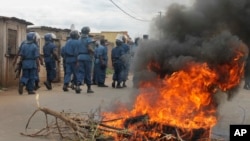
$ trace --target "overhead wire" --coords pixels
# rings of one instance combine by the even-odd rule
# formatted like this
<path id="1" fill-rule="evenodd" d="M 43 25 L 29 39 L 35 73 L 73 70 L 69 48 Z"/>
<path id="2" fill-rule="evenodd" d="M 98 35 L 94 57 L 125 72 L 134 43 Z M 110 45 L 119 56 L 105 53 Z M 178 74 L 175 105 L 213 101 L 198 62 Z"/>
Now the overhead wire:
<path id="1" fill-rule="evenodd" d="M 128 14 L 129 13 L 135 17 L 139 18 L 140 19 L 144 19 L 146 18 L 141 18 L 138 14 L 138 13 L 133 10 L 129 7 L 126 5 L 128 4 L 126 4 L 120 0 L 115 0 L 115 1 L 118 6 L 119 4 L 121 8 L 122 6 L 125 12 L 126 10 Z"/>
<path id="2" fill-rule="evenodd" d="M 150 22 L 150 20 L 146 20 L 138 18 L 130 14 L 123 9 L 112 0 L 110 0 L 111 3 L 124 13 L 130 17 L 136 20 L 146 22 Z"/>

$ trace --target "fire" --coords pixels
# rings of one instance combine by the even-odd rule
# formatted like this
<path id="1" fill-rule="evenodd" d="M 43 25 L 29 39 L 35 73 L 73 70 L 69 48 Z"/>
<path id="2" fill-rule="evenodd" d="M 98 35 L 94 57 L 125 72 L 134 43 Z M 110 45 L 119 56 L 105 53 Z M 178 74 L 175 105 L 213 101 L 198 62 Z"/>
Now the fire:
<path id="1" fill-rule="evenodd" d="M 162 84 L 155 86 L 153 82 L 150 86 L 155 88 L 154 93 L 149 93 L 145 91 L 140 94 L 135 102 L 135 106 L 131 113 L 138 114 L 149 114 L 150 120 L 154 122 L 159 122 L 163 124 L 185 128 L 194 128 L 209 127 L 216 123 L 215 112 L 215 108 L 214 103 L 210 94 L 210 89 L 209 89 L 218 78 L 215 72 L 214 72 L 208 68 L 207 64 L 190 64 L 188 69 L 184 71 L 180 71 L 173 74 L 169 77 L 164 77 L 166 78 L 162 80 Z M 151 98 L 155 98 L 153 102 Z M 144 111 L 141 113 L 139 112 Z"/>
<path id="2" fill-rule="evenodd" d="M 159 77 L 152 81 L 148 82 L 140 82 L 139 94 L 135 101 L 132 109 L 128 109 L 124 106 L 120 105 L 116 112 L 107 112 L 103 113 L 103 116 L 109 119 L 117 119 L 122 117 L 124 119 L 106 123 L 112 126 L 122 128 L 124 128 L 124 121 L 129 118 L 144 115 L 149 116 L 148 123 L 157 123 L 161 125 L 168 125 L 172 127 L 176 127 L 189 130 L 192 129 L 209 129 L 215 125 L 217 121 L 216 114 L 216 103 L 212 96 L 220 89 L 226 91 L 238 85 L 243 74 L 244 62 L 239 60 L 245 55 L 242 52 L 238 51 L 232 61 L 215 67 L 205 63 L 198 63 L 192 62 L 186 65 L 185 69 L 166 76 L 162 79 Z M 160 126 L 155 126 L 151 131 L 150 135 L 145 136 L 155 137 L 159 136 Z M 132 130 L 134 132 L 139 132 L 136 134 L 149 134 L 149 132 L 138 131 L 135 125 L 132 124 L 127 126 L 128 130 Z M 160 68 L 160 64 L 153 64 L 150 62 L 147 67 L 149 71 L 155 70 Z M 158 132 L 153 132 L 157 130 Z"/>
<path id="3" fill-rule="evenodd" d="M 225 91 L 230 89 L 234 87 L 240 83 L 241 77 L 244 71 L 244 63 L 243 61 L 239 61 L 243 58 L 244 54 L 243 53 L 239 51 L 233 61 L 228 64 L 224 64 L 224 65 L 218 67 L 218 68 L 221 73 L 219 74 L 223 75 L 224 80 L 223 78 L 219 83 L 218 81 L 219 88 Z"/>

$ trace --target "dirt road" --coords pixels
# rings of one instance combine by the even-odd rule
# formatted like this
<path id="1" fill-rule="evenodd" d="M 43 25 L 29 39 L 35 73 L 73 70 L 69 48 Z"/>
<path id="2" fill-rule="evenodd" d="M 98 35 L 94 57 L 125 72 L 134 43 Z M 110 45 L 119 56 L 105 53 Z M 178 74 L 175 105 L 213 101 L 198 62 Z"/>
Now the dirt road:
<path id="1" fill-rule="evenodd" d="M 66 110 L 70 110 L 74 112 L 88 112 L 97 109 L 100 105 L 104 109 L 110 106 L 110 103 L 117 100 L 124 101 L 129 101 L 130 97 L 134 90 L 132 87 L 131 76 L 129 79 L 128 84 L 127 82 L 128 87 L 123 89 L 113 89 L 111 86 L 111 76 L 108 76 L 106 83 L 110 86 L 107 88 L 101 88 L 93 85 L 94 94 L 86 94 L 86 86 L 83 86 L 81 94 L 75 94 L 75 92 L 71 90 L 68 92 L 62 92 L 62 84 L 57 83 L 52 85 L 54 86 L 53 91 L 49 91 L 43 86 L 38 90 L 39 96 L 39 100 L 40 106 L 47 107 L 54 110 L 59 111 Z M 0 141 L 37 141 L 52 140 L 54 139 L 42 138 L 33 138 L 20 135 L 20 132 L 25 132 L 25 126 L 29 118 L 36 108 L 36 102 L 35 95 L 29 95 L 25 92 L 23 95 L 19 95 L 16 87 L 8 88 L 8 91 L 0 91 Z M 227 98 L 225 94 L 222 94 L 221 99 L 223 103 L 219 108 L 219 116 L 217 125 L 213 128 L 212 133 L 212 137 L 219 139 L 225 140 L 229 140 L 229 124 L 250 124 L 250 91 L 245 90 L 241 87 L 238 93 L 231 101 L 227 101 Z M 45 119 L 44 114 L 40 113 L 35 116 L 32 120 L 30 125 L 32 129 L 38 130 L 41 126 L 44 127 L 45 123 Z"/>

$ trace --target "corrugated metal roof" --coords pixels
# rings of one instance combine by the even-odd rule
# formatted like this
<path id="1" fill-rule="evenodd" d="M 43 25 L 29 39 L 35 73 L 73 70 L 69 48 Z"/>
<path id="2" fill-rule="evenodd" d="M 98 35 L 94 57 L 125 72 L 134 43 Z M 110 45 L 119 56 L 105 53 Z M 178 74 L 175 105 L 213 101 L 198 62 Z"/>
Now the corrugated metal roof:
<path id="1" fill-rule="evenodd" d="M 32 25 L 34 24 L 25 20 L 14 17 L 10 17 L 0 16 L 0 19 L 6 20 L 10 20 L 18 22 L 24 24 L 28 25 Z"/>
<path id="2" fill-rule="evenodd" d="M 27 28 L 30 30 L 35 29 L 49 30 L 52 31 L 62 31 L 69 32 L 72 30 L 68 29 L 63 29 L 51 27 L 45 26 L 32 26 Z"/>

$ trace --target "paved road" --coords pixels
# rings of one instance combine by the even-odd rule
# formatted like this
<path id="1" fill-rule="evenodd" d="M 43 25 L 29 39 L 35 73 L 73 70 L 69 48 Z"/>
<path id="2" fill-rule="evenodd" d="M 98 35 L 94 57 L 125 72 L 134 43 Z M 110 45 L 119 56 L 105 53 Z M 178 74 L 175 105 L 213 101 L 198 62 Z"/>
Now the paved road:
<path id="1" fill-rule="evenodd" d="M 83 90 L 81 94 L 77 94 L 73 91 L 67 92 L 62 92 L 62 84 L 54 84 L 54 87 L 52 91 L 48 91 L 45 87 L 38 89 L 40 106 L 47 107 L 54 110 L 59 111 L 66 110 L 70 110 L 74 112 L 88 112 L 96 109 L 100 106 L 104 108 L 108 107 L 111 102 L 119 100 L 122 101 L 128 101 L 133 93 L 131 78 L 128 83 L 128 88 L 120 89 L 114 89 L 110 87 L 106 88 L 101 88 L 93 85 L 94 94 L 86 94 L 86 86 L 81 87 Z M 27 137 L 20 135 L 20 132 L 25 132 L 25 126 L 30 115 L 34 112 L 36 108 L 36 104 L 35 95 L 28 95 L 25 93 L 20 96 L 17 92 L 16 88 L 9 88 L 7 91 L 0 91 L 0 141 L 39 141 L 52 140 L 54 139 L 40 138 L 35 138 Z M 212 137 L 219 139 L 228 140 L 229 136 L 229 124 L 250 124 L 250 91 L 240 89 L 238 93 L 231 101 L 227 101 L 226 95 L 222 93 L 221 95 L 223 103 L 219 108 L 219 120 L 217 124 L 212 131 Z M 44 116 L 42 113 L 36 115 L 32 120 L 31 125 L 32 129 L 40 129 L 40 127 L 44 127 Z M 106 83 L 110 86 L 111 82 L 111 77 L 109 76 Z"/>

